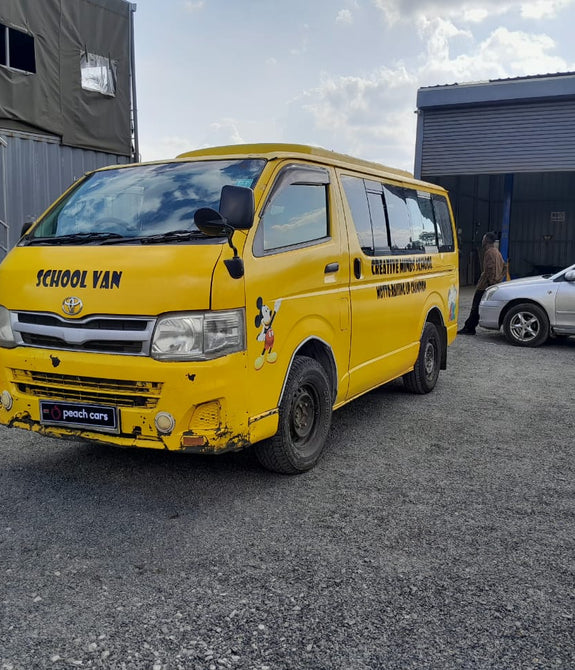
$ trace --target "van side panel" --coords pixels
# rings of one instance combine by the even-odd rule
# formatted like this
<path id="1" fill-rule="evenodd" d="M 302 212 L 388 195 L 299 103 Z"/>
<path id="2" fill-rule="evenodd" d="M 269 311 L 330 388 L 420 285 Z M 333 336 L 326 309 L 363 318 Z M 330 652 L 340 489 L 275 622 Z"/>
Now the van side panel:
<path id="1" fill-rule="evenodd" d="M 294 211 L 288 222 L 282 216 L 288 206 L 281 204 L 291 185 L 278 189 L 278 180 L 283 170 L 293 167 L 293 161 L 280 163 L 269 181 L 269 187 L 258 209 L 262 217 L 250 232 L 245 249 L 248 385 L 252 391 L 248 400 L 251 418 L 278 408 L 285 382 L 294 356 L 305 343 L 314 340 L 333 360 L 336 377 L 332 381 L 337 393 L 337 403 L 346 398 L 350 335 L 349 298 L 349 261 L 346 232 L 341 220 L 342 212 L 338 192 L 333 190 L 333 173 L 328 172 L 331 183 L 309 188 L 324 189 L 327 197 L 327 235 L 300 244 L 282 245 L 281 235 L 286 234 L 286 241 L 291 241 L 291 231 L 320 215 L 315 211 Z M 257 236 L 263 234 L 262 226 L 271 226 L 269 250 L 259 250 Z M 294 197 L 300 197 L 296 188 Z"/>

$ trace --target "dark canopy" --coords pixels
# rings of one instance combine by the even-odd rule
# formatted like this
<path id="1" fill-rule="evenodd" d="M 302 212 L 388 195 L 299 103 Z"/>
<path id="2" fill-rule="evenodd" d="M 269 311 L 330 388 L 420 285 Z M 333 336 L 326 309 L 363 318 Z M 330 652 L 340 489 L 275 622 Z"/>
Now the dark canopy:
<path id="1" fill-rule="evenodd" d="M 7 39 L 11 48 L 0 62 L 0 127 L 8 127 L 60 136 L 64 145 L 130 156 L 131 152 L 131 88 L 130 76 L 131 4 L 122 0 L 3 0 L 0 4 L 0 36 L 4 43 Z"/>

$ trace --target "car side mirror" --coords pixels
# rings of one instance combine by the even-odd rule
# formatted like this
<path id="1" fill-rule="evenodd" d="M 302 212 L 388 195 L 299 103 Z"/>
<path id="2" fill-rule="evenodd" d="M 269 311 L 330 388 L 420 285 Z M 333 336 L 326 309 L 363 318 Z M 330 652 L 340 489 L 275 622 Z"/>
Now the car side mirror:
<path id="1" fill-rule="evenodd" d="M 243 261 L 239 256 L 236 248 L 232 240 L 235 229 L 221 213 L 211 208 L 199 208 L 194 215 L 194 221 L 199 230 L 206 235 L 218 237 L 224 235 L 227 237 L 228 243 L 233 252 L 233 259 L 224 259 L 224 263 L 231 277 L 237 279 L 243 277 L 244 273 L 244 266 Z"/>
<path id="2" fill-rule="evenodd" d="M 575 282 L 575 270 L 569 270 L 569 271 L 565 273 L 564 278 L 566 281 L 571 282 Z"/>
<path id="3" fill-rule="evenodd" d="M 248 229 L 252 227 L 254 219 L 255 209 L 254 193 L 251 188 L 228 185 L 222 186 L 219 208 L 219 212 L 229 225 L 236 229 Z"/>

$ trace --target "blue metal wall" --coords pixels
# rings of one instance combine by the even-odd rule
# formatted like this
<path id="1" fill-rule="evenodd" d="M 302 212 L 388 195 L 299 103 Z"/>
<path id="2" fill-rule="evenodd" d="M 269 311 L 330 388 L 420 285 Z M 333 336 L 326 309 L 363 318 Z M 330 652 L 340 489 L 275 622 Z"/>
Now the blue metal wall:
<path id="1" fill-rule="evenodd" d="M 530 174 L 515 174 L 513 185 L 508 256 L 511 276 L 523 276 L 543 273 L 575 263 L 575 172 L 549 172 Z M 503 218 L 504 192 L 504 175 L 474 175 L 442 176 L 436 175 L 429 178 L 449 190 L 459 234 L 460 250 L 460 280 L 463 285 L 475 284 L 480 271 L 479 252 L 483 235 L 489 231 L 500 232 Z"/>
<path id="2" fill-rule="evenodd" d="M 0 129 L 0 260 L 19 239 L 22 225 L 35 220 L 61 193 L 86 172 L 103 166 L 129 162 L 127 157 L 83 149 L 61 146 L 59 138 Z"/>

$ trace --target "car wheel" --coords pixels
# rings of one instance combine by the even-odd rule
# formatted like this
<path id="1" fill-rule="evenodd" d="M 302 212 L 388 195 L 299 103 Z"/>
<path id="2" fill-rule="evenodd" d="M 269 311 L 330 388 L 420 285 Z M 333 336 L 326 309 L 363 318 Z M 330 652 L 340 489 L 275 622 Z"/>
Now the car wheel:
<path id="1" fill-rule="evenodd" d="M 332 407 L 331 385 L 325 369 L 315 360 L 304 356 L 294 358 L 279 409 L 279 428 L 275 436 L 261 443 L 255 444 L 255 454 L 260 463 L 268 470 L 285 474 L 296 474 L 311 469 L 318 461 L 322 453 L 331 423 Z"/>
<path id="2" fill-rule="evenodd" d="M 549 321 L 546 313 L 544 309 L 537 305 L 532 303 L 523 303 L 512 306 L 506 314 L 503 321 L 503 329 L 506 339 L 512 344 L 517 346 L 536 347 L 544 343 L 549 338 Z"/>
<path id="3" fill-rule="evenodd" d="M 435 387 L 439 374 L 442 354 L 440 337 L 436 326 L 432 322 L 427 322 L 424 328 L 420 343 L 419 353 L 413 371 L 410 372 L 403 376 L 404 385 L 410 393 L 424 394 L 429 393 Z"/>

